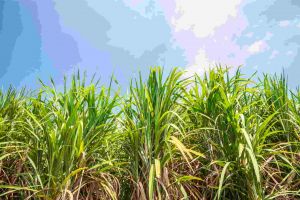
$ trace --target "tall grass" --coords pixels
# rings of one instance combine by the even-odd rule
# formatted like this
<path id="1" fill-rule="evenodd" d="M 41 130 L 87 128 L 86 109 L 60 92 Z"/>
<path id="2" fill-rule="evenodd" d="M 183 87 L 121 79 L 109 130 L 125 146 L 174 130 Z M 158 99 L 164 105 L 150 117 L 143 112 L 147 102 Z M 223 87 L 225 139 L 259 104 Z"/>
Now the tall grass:
<path id="1" fill-rule="evenodd" d="M 264 75 L 256 83 L 252 77 L 248 78 L 238 69 L 234 75 L 229 74 L 229 69 L 217 67 L 208 71 L 202 76 L 197 75 L 184 79 L 184 72 L 176 68 L 165 76 L 161 67 L 152 68 L 146 80 L 141 76 L 132 80 L 127 94 L 122 96 L 112 89 L 112 81 L 106 88 L 93 80 L 88 83 L 79 73 L 71 78 L 69 88 L 67 79 L 63 90 L 57 90 L 54 82 L 49 86 L 42 82 L 39 90 L 35 92 L 25 90 L 17 91 L 11 88 L 5 92 L 0 92 L 0 194 L 2 199 L 186 199 L 300 199 L 300 90 L 289 91 L 285 75 L 277 76 Z"/>

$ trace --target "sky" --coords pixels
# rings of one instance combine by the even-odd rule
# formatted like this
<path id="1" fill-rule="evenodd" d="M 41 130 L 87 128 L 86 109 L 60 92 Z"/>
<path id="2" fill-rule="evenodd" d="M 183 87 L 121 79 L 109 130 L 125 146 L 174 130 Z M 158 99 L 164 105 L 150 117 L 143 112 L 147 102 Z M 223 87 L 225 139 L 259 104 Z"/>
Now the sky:
<path id="1" fill-rule="evenodd" d="M 300 85 L 300 40 L 300 0 L 270 0 L 266 1 L 240 0 L 221 1 L 217 0 L 109 0 L 105 1 L 93 0 L 0 0 L 0 86 L 6 88 L 11 84 L 16 87 L 26 86 L 34 89 L 39 87 L 38 78 L 48 81 L 50 76 L 59 84 L 63 82 L 64 75 L 69 76 L 77 70 L 84 71 L 91 77 L 95 72 L 104 84 L 108 83 L 110 77 L 113 73 L 122 87 L 127 87 L 130 78 L 137 76 L 138 71 L 146 75 L 150 66 L 162 66 L 167 71 L 174 67 L 180 67 L 188 72 L 186 74 L 202 73 L 208 68 L 220 64 L 224 66 L 230 66 L 234 69 L 240 66 L 246 75 L 250 75 L 256 71 L 260 74 L 267 73 L 280 73 L 284 70 L 289 79 L 290 88 Z"/>

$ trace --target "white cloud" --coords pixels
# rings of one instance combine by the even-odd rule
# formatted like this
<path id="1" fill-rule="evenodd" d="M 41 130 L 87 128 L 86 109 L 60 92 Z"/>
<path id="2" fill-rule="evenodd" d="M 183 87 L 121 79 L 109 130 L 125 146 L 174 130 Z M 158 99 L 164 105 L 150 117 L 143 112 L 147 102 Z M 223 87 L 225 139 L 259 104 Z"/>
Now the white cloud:
<path id="1" fill-rule="evenodd" d="M 202 74 L 212 66 L 212 64 L 207 57 L 205 51 L 203 50 L 199 50 L 197 56 L 195 58 L 194 65 L 189 66 L 186 70 L 186 74 L 184 74 L 188 77 L 194 75 L 195 73 L 198 74 Z"/>
<path id="2" fill-rule="evenodd" d="M 255 42 L 248 47 L 248 51 L 250 54 L 254 54 L 262 52 L 269 48 L 268 44 L 263 40 L 259 40 Z"/>
<path id="3" fill-rule="evenodd" d="M 226 1 L 212 0 L 208 1 L 194 0 L 176 0 L 176 11 L 179 16 L 177 17 L 173 17 L 172 22 L 175 27 L 176 31 L 192 29 L 197 37 L 206 37 L 210 35 L 214 32 L 214 29 L 226 22 L 229 16 L 236 16 L 238 7 L 242 0 L 234 0 Z"/>
<path id="4" fill-rule="evenodd" d="M 283 20 L 279 22 L 279 26 L 282 27 L 286 27 L 290 25 L 290 21 L 287 20 Z"/>
<path id="5" fill-rule="evenodd" d="M 235 36 L 241 33 L 244 29 L 247 23 L 240 9 L 243 0 L 222 1 L 216 0 L 205 1 L 201 0 L 175 0 L 175 12 L 170 21 L 171 21 L 174 36 L 186 50 L 188 57 L 187 75 L 192 75 L 195 73 L 201 74 L 209 68 L 215 67 L 215 64 L 221 62 L 228 53 L 228 51 L 219 49 L 220 48 L 227 48 L 234 52 L 240 50 L 232 39 Z M 240 60 L 244 58 L 243 53 L 237 53 L 238 56 L 228 59 L 224 62 L 229 65 L 233 63 L 240 63 Z M 187 38 L 187 32 L 192 32 L 191 38 Z"/>

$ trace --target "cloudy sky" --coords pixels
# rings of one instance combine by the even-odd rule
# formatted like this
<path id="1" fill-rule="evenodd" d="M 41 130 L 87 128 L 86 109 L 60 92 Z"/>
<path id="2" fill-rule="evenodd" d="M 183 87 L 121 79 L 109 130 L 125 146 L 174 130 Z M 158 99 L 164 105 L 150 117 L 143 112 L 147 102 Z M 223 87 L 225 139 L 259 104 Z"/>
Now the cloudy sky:
<path id="1" fill-rule="evenodd" d="M 113 72 L 121 84 L 126 86 L 130 77 L 134 76 L 139 69 L 145 74 L 150 66 L 162 66 L 167 70 L 177 66 L 184 68 L 190 73 L 196 72 L 201 73 L 209 66 L 217 64 L 227 65 L 235 67 L 242 65 L 244 73 L 251 74 L 256 71 L 260 73 L 279 73 L 283 71 L 288 75 L 291 88 L 300 84 L 300 40 L 300 0 L 270 0 L 266 1 L 244 0 L 229 0 L 225 1 L 213 0 L 109 0 L 105 1 L 93 0 L 0 0 L 0 86 L 7 87 L 10 83 L 17 87 L 25 85 L 32 88 L 38 87 L 37 78 L 47 79 L 51 76 L 58 82 L 62 82 L 63 76 L 71 74 L 77 69 L 85 71 L 90 75 L 95 73 L 100 76 L 102 81 L 107 82 Z"/>

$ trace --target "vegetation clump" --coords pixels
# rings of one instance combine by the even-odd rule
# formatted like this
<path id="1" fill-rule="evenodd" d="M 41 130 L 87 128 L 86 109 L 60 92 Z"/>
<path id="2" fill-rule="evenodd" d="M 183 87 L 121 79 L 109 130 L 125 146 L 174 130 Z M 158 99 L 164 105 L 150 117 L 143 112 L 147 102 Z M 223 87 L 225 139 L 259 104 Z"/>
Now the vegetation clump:
<path id="1" fill-rule="evenodd" d="M 165 75 L 160 67 L 150 69 L 149 76 L 145 80 L 141 77 L 132 80 L 127 95 L 121 95 L 112 89 L 112 81 L 107 88 L 93 80 L 89 83 L 78 74 L 73 76 L 69 87 L 65 86 L 63 90 L 56 89 L 54 81 L 50 87 L 43 83 L 38 92 L 20 91 L 11 88 L 0 92 L 0 199 L 132 199 L 136 200 L 169 199 L 239 199 L 243 200 L 292 199 L 300 199 L 300 90 L 292 91 L 288 89 L 285 76 L 272 76 L 266 75 L 256 81 L 252 78 L 246 78 L 239 69 L 231 76 L 228 68 L 217 67 L 209 70 L 203 75 L 186 78 L 183 71 L 175 68 Z"/>

